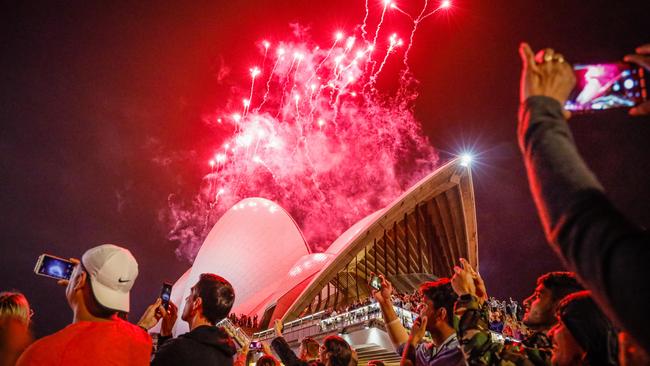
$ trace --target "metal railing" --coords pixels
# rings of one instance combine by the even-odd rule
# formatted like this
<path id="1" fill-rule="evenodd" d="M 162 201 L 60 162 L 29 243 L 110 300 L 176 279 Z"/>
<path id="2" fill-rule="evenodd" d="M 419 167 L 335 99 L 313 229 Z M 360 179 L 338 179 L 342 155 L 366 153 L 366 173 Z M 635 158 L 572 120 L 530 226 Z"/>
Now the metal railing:
<path id="1" fill-rule="evenodd" d="M 308 336 L 312 337 L 319 334 L 328 333 L 334 330 L 363 323 L 375 319 L 383 319 L 378 303 L 374 303 L 346 312 L 339 314 L 326 316 L 324 311 L 319 312 L 284 324 L 283 335 L 287 341 L 291 341 L 301 339 Z M 393 306 L 399 318 L 404 326 L 408 329 L 412 328 L 413 321 L 417 318 L 418 314 L 396 306 Z M 264 331 L 253 334 L 253 340 L 267 340 L 272 338 L 276 335 L 274 329 L 269 329 Z"/>

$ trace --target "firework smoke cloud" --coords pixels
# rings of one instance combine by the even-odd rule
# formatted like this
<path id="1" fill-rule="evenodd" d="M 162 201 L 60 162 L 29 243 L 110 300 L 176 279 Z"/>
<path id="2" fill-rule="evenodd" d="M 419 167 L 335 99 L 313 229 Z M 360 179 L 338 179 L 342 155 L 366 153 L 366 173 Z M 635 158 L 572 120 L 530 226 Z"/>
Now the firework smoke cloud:
<path id="1" fill-rule="evenodd" d="M 414 80 L 408 69 L 408 53 L 413 44 L 413 35 L 422 20 L 441 9 L 449 7 L 448 1 L 431 10 L 427 1 L 418 17 L 411 17 L 390 1 L 385 1 L 379 22 L 373 32 L 367 31 L 368 12 L 357 34 L 347 35 L 342 32 L 334 33 L 332 44 L 323 48 L 300 39 L 273 44 L 264 40 L 259 43 L 260 65 L 248 68 L 248 87 L 241 87 L 241 94 L 232 96 L 241 107 L 236 110 L 224 111 L 214 118 L 218 126 L 231 133 L 206 164 L 206 174 L 199 192 L 192 202 L 169 201 L 170 210 L 166 216 L 172 228 L 168 237 L 179 244 L 176 254 L 191 261 L 210 229 L 225 211 L 246 197 L 262 197 L 276 202 L 289 212 L 303 232 L 313 251 L 322 251 L 340 234 L 361 218 L 387 205 L 417 181 L 435 168 L 439 157 L 423 135 L 412 110 L 416 93 Z M 407 46 L 397 34 L 385 32 L 380 28 L 389 9 L 395 9 L 413 19 L 413 28 Z M 390 57 L 402 57 L 403 70 L 395 76 L 401 86 L 391 94 L 376 89 L 376 82 Z"/>

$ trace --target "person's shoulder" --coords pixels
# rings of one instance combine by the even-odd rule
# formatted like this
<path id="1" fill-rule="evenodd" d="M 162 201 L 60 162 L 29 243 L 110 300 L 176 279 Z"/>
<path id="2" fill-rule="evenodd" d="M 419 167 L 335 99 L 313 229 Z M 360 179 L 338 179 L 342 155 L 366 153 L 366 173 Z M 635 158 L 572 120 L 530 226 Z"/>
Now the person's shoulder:
<path id="1" fill-rule="evenodd" d="M 180 336 L 168 340 L 158 348 L 154 355 L 152 362 L 152 366 L 177 364 L 187 360 L 190 357 L 196 353 L 191 344 L 193 341 L 184 337 Z"/>
<path id="2" fill-rule="evenodd" d="M 95 339 L 99 338 L 111 342 L 116 342 L 116 344 L 138 344 L 147 347 L 151 347 L 152 341 L 150 335 L 143 329 L 122 319 L 116 318 L 108 321 L 96 322 L 80 322 L 77 332 L 82 333 L 89 339 Z"/>
<path id="3" fill-rule="evenodd" d="M 65 341 L 68 337 L 67 327 L 50 335 L 44 337 L 37 340 L 27 347 L 18 360 L 17 365 L 36 365 L 44 363 L 51 363 L 56 361 L 57 351 L 65 345 Z"/>
<path id="4" fill-rule="evenodd" d="M 466 359 L 465 355 L 460 347 L 456 346 L 450 346 L 436 354 L 432 363 L 432 365 L 466 365 Z"/>
<path id="5" fill-rule="evenodd" d="M 128 322 L 121 319 L 116 319 L 116 324 L 118 332 L 129 336 L 130 339 L 136 342 L 148 345 L 150 346 L 152 344 L 152 340 L 150 334 L 140 327 Z"/>
<path id="6" fill-rule="evenodd" d="M 183 335 L 167 340 L 160 348 L 160 350 L 173 350 L 178 351 L 186 348 L 191 347 L 191 345 L 195 343 L 195 341 Z"/>

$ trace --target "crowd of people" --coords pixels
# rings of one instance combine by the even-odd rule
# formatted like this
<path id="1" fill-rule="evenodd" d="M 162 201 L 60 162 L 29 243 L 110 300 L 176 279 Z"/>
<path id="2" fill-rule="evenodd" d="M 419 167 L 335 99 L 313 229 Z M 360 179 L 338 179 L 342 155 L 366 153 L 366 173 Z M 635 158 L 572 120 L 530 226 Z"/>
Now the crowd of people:
<path id="1" fill-rule="evenodd" d="M 241 314 L 238 316 L 232 312 L 228 317 L 233 324 L 237 326 L 245 329 L 249 331 L 249 332 L 253 332 L 259 330 L 258 317 L 257 315 L 252 316 L 248 316 L 245 314 Z"/>
<path id="2" fill-rule="evenodd" d="M 644 299 L 650 291 L 648 277 L 650 242 L 647 231 L 634 225 L 615 209 L 605 195 L 603 188 L 577 152 L 566 121 L 569 116 L 562 108 L 575 83 L 573 71 L 562 55 L 548 48 L 535 55 L 526 43 L 519 48 L 523 64 L 518 135 L 533 195 L 549 242 L 563 259 L 568 271 L 547 273 L 539 277 L 530 297 L 523 301 L 523 307 L 513 301 L 501 302 L 489 297 L 482 276 L 462 257 L 452 277 L 424 283 L 415 294 L 395 294 L 391 283 L 380 275 L 381 287 L 372 293 L 373 298 L 354 305 L 358 307 L 367 302 L 377 304 L 389 336 L 404 365 L 649 365 L 650 340 Z M 240 326 L 256 328 L 256 319 L 230 314 L 236 291 L 228 281 L 216 274 L 204 273 L 194 285 L 184 303 L 181 319 L 189 324 L 189 332 L 173 338 L 172 328 L 178 317 L 177 303 L 163 306 L 161 298 L 148 307 L 136 325 L 123 318 L 130 310 L 130 293 L 138 274 L 138 263 L 128 249 L 107 244 L 88 249 L 75 264 L 70 280 L 61 280 L 73 317 L 73 323 L 49 336 L 33 341 L 28 330 L 33 311 L 27 299 L 18 292 L 0 292 L 0 360 L 3 365 L 233 365 L 244 365 L 250 362 L 249 345 L 236 346 L 230 334 L 217 324 L 227 317 Z M 320 342 L 310 338 L 302 339 L 298 356 L 293 352 L 284 338 L 282 324 L 275 321 L 275 336 L 270 345 L 262 344 L 263 356 L 256 360 L 256 365 L 357 365 L 357 357 L 353 348 L 341 337 L 332 334 Z M 639 48 L 628 60 L 650 69 L 650 44 Z M 405 328 L 396 311 L 396 306 L 419 313 L 410 331 Z M 161 322 L 157 348 L 154 353 L 149 330 Z M 650 101 L 632 110 L 632 114 L 650 114 Z M 507 337 L 494 337 L 493 332 L 500 332 Z"/>

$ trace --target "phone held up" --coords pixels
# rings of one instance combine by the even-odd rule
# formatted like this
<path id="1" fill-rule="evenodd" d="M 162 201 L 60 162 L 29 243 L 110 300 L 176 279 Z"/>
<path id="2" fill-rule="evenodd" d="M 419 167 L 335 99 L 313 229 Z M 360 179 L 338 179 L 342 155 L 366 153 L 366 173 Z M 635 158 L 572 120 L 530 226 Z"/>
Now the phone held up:
<path id="1" fill-rule="evenodd" d="M 611 63 L 585 64 L 573 65 L 576 78 L 576 85 L 565 105 L 565 109 L 578 114 L 611 109 L 631 108 L 644 102 L 647 98 L 647 93 L 644 69 L 632 64 L 623 62 L 615 62 Z"/>
<path id="2" fill-rule="evenodd" d="M 262 350 L 262 343 L 259 341 L 252 341 L 249 346 L 249 350 L 253 350 L 257 351 Z"/>
<path id="3" fill-rule="evenodd" d="M 165 310 L 168 310 L 169 304 L 169 302 L 171 298 L 172 284 L 165 282 L 164 281 L 162 287 L 160 297 L 162 301 L 161 305 L 163 306 Z"/>
<path id="4" fill-rule="evenodd" d="M 54 278 L 58 280 L 69 280 L 73 271 L 75 265 L 72 261 L 51 255 L 47 254 L 43 254 L 38 257 L 34 270 L 34 272 L 38 275 Z"/>
<path id="5" fill-rule="evenodd" d="M 374 289 L 378 291 L 382 290 L 381 289 L 381 280 L 378 276 L 374 275 L 371 280 L 370 282 L 370 286 Z"/>

